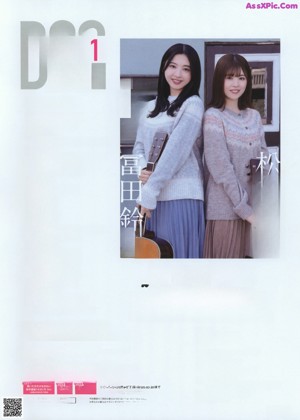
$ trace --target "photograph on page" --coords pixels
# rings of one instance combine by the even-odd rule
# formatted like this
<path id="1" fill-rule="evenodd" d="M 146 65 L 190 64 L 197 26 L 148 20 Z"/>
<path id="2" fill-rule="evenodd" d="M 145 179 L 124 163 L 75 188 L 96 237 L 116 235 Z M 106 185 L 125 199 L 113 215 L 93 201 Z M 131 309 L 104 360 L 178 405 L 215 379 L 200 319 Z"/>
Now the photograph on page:
<path id="1" fill-rule="evenodd" d="M 267 38 L 253 42 L 245 39 L 215 40 L 121 39 L 121 87 L 131 93 L 130 116 L 121 119 L 120 195 L 121 257 L 128 258 L 273 258 L 279 256 L 280 113 L 280 41 Z"/>

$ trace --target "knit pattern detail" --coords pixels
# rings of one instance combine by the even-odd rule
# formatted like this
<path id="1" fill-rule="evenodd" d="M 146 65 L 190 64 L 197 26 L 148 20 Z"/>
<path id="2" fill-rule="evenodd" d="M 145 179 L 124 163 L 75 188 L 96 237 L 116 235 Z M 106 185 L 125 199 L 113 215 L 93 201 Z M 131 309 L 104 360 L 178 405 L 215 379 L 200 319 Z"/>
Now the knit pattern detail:
<path id="1" fill-rule="evenodd" d="M 207 220 L 234 220 L 239 218 L 244 219 L 248 218 L 253 212 L 251 204 L 251 189 L 250 159 L 255 158 L 260 158 L 260 152 L 263 152 L 265 156 L 269 156 L 265 141 L 264 132 L 259 113 L 255 110 L 248 108 L 237 114 L 227 109 L 223 110 L 211 108 L 206 111 L 204 118 L 204 159 L 208 172 L 205 199 L 206 197 L 206 214 Z"/>

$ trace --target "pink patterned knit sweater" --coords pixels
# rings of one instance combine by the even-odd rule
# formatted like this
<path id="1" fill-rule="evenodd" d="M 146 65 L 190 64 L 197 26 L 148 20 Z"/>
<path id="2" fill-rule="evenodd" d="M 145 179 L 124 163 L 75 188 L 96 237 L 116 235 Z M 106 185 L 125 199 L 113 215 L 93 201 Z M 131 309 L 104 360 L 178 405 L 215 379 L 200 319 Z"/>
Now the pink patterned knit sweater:
<path id="1" fill-rule="evenodd" d="M 260 158 L 261 151 L 268 157 L 268 152 L 265 141 L 264 132 L 259 113 L 255 110 L 248 108 L 239 112 L 238 114 L 225 108 L 224 110 L 213 108 L 209 108 L 204 115 L 204 154 L 205 164 L 208 170 L 205 196 L 206 206 L 206 216 L 207 220 L 226 220 L 245 219 L 251 215 L 253 211 L 251 204 L 251 188 L 250 159 L 255 158 Z"/>

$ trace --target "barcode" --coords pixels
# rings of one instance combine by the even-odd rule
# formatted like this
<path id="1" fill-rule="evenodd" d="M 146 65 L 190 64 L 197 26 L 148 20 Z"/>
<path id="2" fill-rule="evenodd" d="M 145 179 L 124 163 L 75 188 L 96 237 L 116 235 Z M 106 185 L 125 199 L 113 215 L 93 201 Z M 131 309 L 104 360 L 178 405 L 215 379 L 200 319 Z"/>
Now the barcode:
<path id="1" fill-rule="evenodd" d="M 22 417 L 22 398 L 3 398 L 3 417 Z"/>

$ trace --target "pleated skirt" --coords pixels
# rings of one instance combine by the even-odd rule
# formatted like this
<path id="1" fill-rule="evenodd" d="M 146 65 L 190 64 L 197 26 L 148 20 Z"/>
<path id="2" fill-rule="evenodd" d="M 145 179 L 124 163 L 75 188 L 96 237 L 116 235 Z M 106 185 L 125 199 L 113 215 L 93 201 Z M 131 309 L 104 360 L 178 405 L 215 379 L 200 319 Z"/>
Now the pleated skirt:
<path id="1" fill-rule="evenodd" d="M 205 226 L 204 205 L 202 200 L 184 199 L 180 200 L 159 201 L 155 210 L 151 211 L 151 218 L 147 220 L 147 229 L 154 231 L 157 236 L 168 241 L 173 246 L 174 258 L 202 258 L 205 233 Z"/>
<path id="2" fill-rule="evenodd" d="M 248 222 L 241 219 L 236 220 L 207 220 L 206 229 L 203 258 L 244 258 L 251 257 L 251 245 L 250 240 L 251 226 Z"/>

